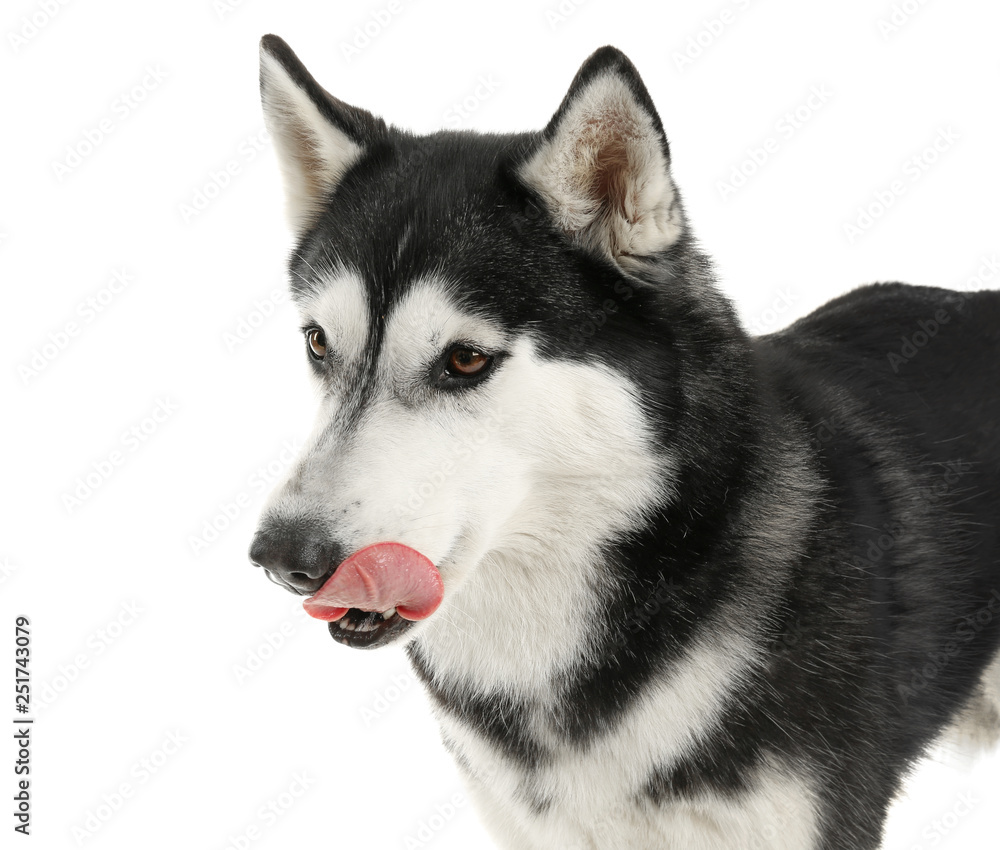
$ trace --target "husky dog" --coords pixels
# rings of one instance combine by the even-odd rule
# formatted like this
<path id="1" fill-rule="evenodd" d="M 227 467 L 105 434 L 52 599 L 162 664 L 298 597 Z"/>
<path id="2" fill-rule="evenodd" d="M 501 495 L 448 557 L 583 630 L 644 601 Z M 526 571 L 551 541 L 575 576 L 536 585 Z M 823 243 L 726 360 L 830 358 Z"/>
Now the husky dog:
<path id="1" fill-rule="evenodd" d="M 670 150 L 654 104 L 631 62 L 615 48 L 601 48 L 586 61 L 542 132 L 411 134 L 328 94 L 278 37 L 261 40 L 262 105 L 282 170 L 296 240 L 289 270 L 309 363 L 321 396 L 318 422 L 292 472 L 264 509 L 249 556 L 272 580 L 298 595 L 338 642 L 360 649 L 402 643 L 434 703 L 442 733 L 498 846 L 520 850 L 591 848 L 707 850 L 871 850 L 879 845 L 886 813 L 910 765 L 947 730 L 962 728 L 988 742 L 997 733 L 1000 681 L 1000 295 L 878 283 L 849 292 L 778 333 L 753 339 L 743 330 L 693 236 L 670 171 Z"/>

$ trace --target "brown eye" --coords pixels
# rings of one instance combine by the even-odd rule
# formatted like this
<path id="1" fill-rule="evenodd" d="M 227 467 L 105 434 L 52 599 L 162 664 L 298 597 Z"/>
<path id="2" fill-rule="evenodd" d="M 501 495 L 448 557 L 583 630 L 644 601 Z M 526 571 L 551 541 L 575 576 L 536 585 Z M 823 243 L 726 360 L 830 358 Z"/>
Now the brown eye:
<path id="1" fill-rule="evenodd" d="M 454 376 L 471 377 L 480 374 L 489 364 L 491 360 L 489 356 L 470 348 L 456 348 L 450 353 L 447 363 L 447 371 Z"/>
<path id="2" fill-rule="evenodd" d="M 324 360 L 327 350 L 324 332 L 318 328 L 311 328 L 306 331 L 307 346 L 312 357 L 317 360 Z"/>

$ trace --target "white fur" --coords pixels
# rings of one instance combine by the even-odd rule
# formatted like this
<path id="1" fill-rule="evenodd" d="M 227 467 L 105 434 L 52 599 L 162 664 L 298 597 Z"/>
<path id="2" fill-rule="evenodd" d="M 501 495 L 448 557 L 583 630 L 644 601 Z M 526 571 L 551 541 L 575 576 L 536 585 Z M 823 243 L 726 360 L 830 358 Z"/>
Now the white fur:
<path id="1" fill-rule="evenodd" d="M 342 433 L 341 405 L 352 403 L 336 386 L 351 386 L 368 341 L 370 318 L 362 283 L 355 273 L 343 270 L 324 276 L 323 286 L 302 302 L 303 318 L 321 323 L 339 359 L 313 435 L 288 483 L 273 499 L 270 511 L 318 515 L 350 551 L 386 538 L 415 547 L 438 565 L 446 590 L 439 611 L 413 628 L 431 672 L 445 680 L 474 682 L 477 693 L 499 690 L 550 705 L 559 703 L 559 672 L 577 663 L 597 636 L 599 592 L 609 579 L 598 554 L 601 544 L 642 524 L 644 511 L 671 498 L 672 460 L 655 449 L 637 395 L 628 378 L 607 366 L 581 360 L 544 360 L 529 335 L 510 340 L 500 325 L 460 307 L 447 283 L 430 279 L 417 284 L 388 314 L 374 382 L 359 417 Z M 815 827 L 810 789 L 777 764 L 751 779 L 752 793 L 739 798 L 705 797 L 661 804 L 636 803 L 654 769 L 668 770 L 716 731 L 724 706 L 760 662 L 754 621 L 732 603 L 699 627 L 684 656 L 661 671 L 657 682 L 616 724 L 585 747 L 568 747 L 548 710 L 528 717 L 529 733 L 554 755 L 550 763 L 529 775 L 448 714 L 439 716 L 446 737 L 471 769 L 471 791 L 487 823 L 504 848 L 562 848 L 744 848 L 747 836 L 761 835 L 760 847 L 809 850 Z M 427 369 L 456 342 L 508 354 L 485 384 L 469 392 L 443 393 L 426 387 Z M 768 554 L 787 517 L 773 510 L 757 521 L 757 544 Z M 531 800 L 547 800 L 552 808 L 539 815 L 532 811 Z M 788 487 L 809 488 L 795 479 Z"/>
<path id="2" fill-rule="evenodd" d="M 387 320 L 386 331 L 380 363 L 381 381 L 386 385 L 418 382 L 424 379 L 427 367 L 434 361 L 452 344 L 468 341 L 489 352 L 500 350 L 505 345 L 506 336 L 496 323 L 481 319 L 458 308 L 444 284 L 428 282 L 416 285 L 400 300 Z"/>
<path id="3" fill-rule="evenodd" d="M 786 765 L 768 764 L 746 779 L 751 790 L 744 795 L 727 797 L 707 793 L 663 804 L 629 798 L 624 789 L 617 795 L 560 808 L 555 814 L 534 815 L 517 798 L 515 785 L 501 774 L 474 778 L 469 782 L 470 794 L 487 828 L 500 847 L 509 850 L 601 850 L 612 847 L 624 850 L 814 850 L 818 825 L 815 794 L 808 780 Z M 575 783 L 579 790 L 592 790 L 581 781 Z M 637 798 L 641 789 L 634 789 Z"/>
<path id="4" fill-rule="evenodd" d="M 552 136 L 522 168 L 522 178 L 542 196 L 559 226 L 584 244 L 604 252 L 614 258 L 644 256 L 666 249 L 676 242 L 682 231 L 682 215 L 659 134 L 650 116 L 637 101 L 624 80 L 610 72 L 595 78 L 571 103 Z M 612 187 L 604 187 L 601 178 L 610 163 L 627 161 Z"/>
<path id="5" fill-rule="evenodd" d="M 532 718 L 532 733 L 555 749 L 555 761 L 531 775 L 516 767 L 476 733 L 443 713 L 439 718 L 446 736 L 471 767 L 470 790 L 486 823 L 502 847 L 523 850 L 558 848 L 681 848 L 688 850 L 760 847 L 775 850 L 810 850 L 815 832 L 814 811 L 808 783 L 789 780 L 790 771 L 774 765 L 747 779 L 754 791 L 742 798 L 707 796 L 663 804 L 637 803 L 654 768 L 669 768 L 692 750 L 699 740 L 716 730 L 725 699 L 738 691 L 742 678 L 759 663 L 758 653 L 733 624 L 746 620 L 735 611 L 722 611 L 711 623 L 705 623 L 683 659 L 662 672 L 661 683 L 649 692 L 609 731 L 585 749 L 558 745 L 560 735 L 552 728 L 553 718 L 543 711 Z M 535 815 L 524 790 L 530 789 L 532 798 L 550 801 L 552 810 Z"/>
<path id="6" fill-rule="evenodd" d="M 388 315 L 374 390 L 356 427 L 338 434 L 340 401 L 334 392 L 323 404 L 313 436 L 287 486 L 275 496 L 270 511 L 319 513 L 349 550 L 386 538 L 420 549 L 439 566 L 446 590 L 442 607 L 413 630 L 435 676 L 475 680 L 477 690 L 500 689 L 537 699 L 541 706 L 555 701 L 560 673 L 587 652 L 597 617 L 598 590 L 607 579 L 597 554 L 600 543 L 639 524 L 645 509 L 670 497 L 671 460 L 654 452 L 640 405 L 628 379 L 608 367 L 582 361 L 545 361 L 528 336 L 509 341 L 501 327 L 458 306 L 446 284 L 429 280 L 417 285 Z M 746 835 L 772 836 L 760 846 L 807 850 L 813 831 L 809 788 L 782 778 L 777 768 L 757 776 L 754 793 L 736 801 L 710 798 L 660 806 L 634 804 L 654 768 L 668 769 L 716 728 L 725 702 L 759 661 L 753 640 L 736 625 L 749 620 L 737 611 L 724 610 L 701 628 L 687 651 L 612 729 L 585 748 L 566 747 L 545 710 L 529 718 L 531 734 L 556 753 L 551 764 L 529 778 L 476 733 L 443 714 L 442 729 L 472 769 L 471 787 L 482 814 L 504 848 L 580 848 L 617 847 L 737 848 Z M 303 315 L 322 323 L 330 345 L 339 351 L 348 385 L 359 346 L 366 343 L 368 314 L 360 279 L 342 270 L 303 303 Z M 429 365 L 457 341 L 509 353 L 490 381 L 470 393 L 432 393 L 420 386 Z M 552 801 L 552 814 L 534 815 L 524 792 L 529 783 L 535 798 Z M 432 481 L 415 509 L 406 497 Z"/>
<path id="7" fill-rule="evenodd" d="M 319 285 L 299 302 L 299 311 L 304 325 L 316 324 L 324 330 L 327 346 L 327 358 L 339 361 L 344 366 L 352 366 L 360 362 L 369 342 L 370 314 L 368 298 L 362 280 L 355 274 L 342 270 L 337 270 L 322 275 Z"/>
<path id="8" fill-rule="evenodd" d="M 592 364 L 539 360 L 529 339 L 521 339 L 488 389 L 489 403 L 503 425 L 489 448 L 485 478 L 469 484 L 474 491 L 486 486 L 487 510 L 467 532 L 467 559 L 448 565 L 456 589 L 421 638 L 434 669 L 445 677 L 474 671 L 482 688 L 502 687 L 533 695 L 545 695 L 554 674 L 587 647 L 588 623 L 594 618 L 595 588 L 605 579 L 595 556 L 597 546 L 614 534 L 631 528 L 645 506 L 660 498 L 669 463 L 651 453 L 644 421 L 636 400 L 621 375 Z M 620 440 L 609 443 L 604 437 L 613 432 Z"/>
<path id="9" fill-rule="evenodd" d="M 968 703 L 958 715 L 953 723 L 942 735 L 940 742 L 948 749 L 954 749 L 964 755 L 974 755 L 980 751 L 994 747 L 1000 740 L 1000 653 L 984 671 L 979 684 Z"/>
<path id="10" fill-rule="evenodd" d="M 358 422 L 341 434 L 339 414 L 352 401 L 343 390 L 358 379 L 349 357 L 337 367 L 300 460 L 264 510 L 286 518 L 301 514 L 326 523 L 349 552 L 380 540 L 396 540 L 421 551 L 439 567 L 445 587 L 444 603 L 431 620 L 417 624 L 411 635 L 427 630 L 428 646 L 443 673 L 464 670 L 472 663 L 494 671 L 497 682 L 537 691 L 585 640 L 587 607 L 595 598 L 585 583 L 603 580 L 596 566 L 580 582 L 580 566 L 593 562 L 595 547 L 612 534 L 628 529 L 642 509 L 662 495 L 669 464 L 652 453 L 638 401 L 622 375 L 592 364 L 540 360 L 529 337 L 509 342 L 500 326 L 458 307 L 445 284 L 429 281 L 416 286 L 387 316 L 375 387 Z M 457 342 L 510 350 L 500 368 L 483 386 L 471 392 L 441 393 L 424 386 L 428 367 Z M 350 354 L 363 338 L 357 284 L 350 273 L 334 276 L 329 289 L 306 300 L 303 315 L 322 322 L 330 344 Z M 547 663 L 536 666 L 522 663 L 529 648 Z M 620 434 L 619 442 L 608 444 L 607 433 Z M 527 596 L 517 588 L 533 587 Z"/>
<path id="11" fill-rule="evenodd" d="M 318 217 L 325 197 L 362 153 L 362 148 L 327 120 L 304 91 L 297 86 L 279 62 L 262 47 L 260 52 L 263 108 L 265 124 L 274 144 L 284 180 L 287 217 L 294 232 L 299 233 L 308 228 Z"/>
<path id="12" fill-rule="evenodd" d="M 616 530 L 624 530 L 641 507 L 657 497 L 665 466 L 652 456 L 636 399 L 620 375 L 592 364 L 539 361 L 530 339 L 519 339 L 498 371 L 482 388 L 464 394 L 421 393 L 414 388 L 431 362 L 455 342 L 477 343 L 490 350 L 507 344 L 500 327 L 456 307 L 446 286 L 430 282 L 415 287 L 387 318 L 375 393 L 368 401 L 363 420 L 349 435 L 336 434 L 336 414 L 344 400 L 335 395 L 323 402 L 314 431 L 287 485 L 277 491 L 268 509 L 288 516 L 300 511 L 325 518 L 341 542 L 352 550 L 382 539 L 398 540 L 420 550 L 439 565 L 446 588 L 445 603 L 432 620 L 441 626 L 427 635 L 431 647 L 449 643 L 455 634 L 478 639 L 462 640 L 439 659 L 442 671 L 463 670 L 480 660 L 507 684 L 536 688 L 551 675 L 551 669 L 526 665 L 509 650 L 519 641 L 523 653 L 530 645 L 555 667 L 567 662 L 567 649 L 583 641 L 586 608 L 593 596 L 578 579 L 578 564 L 590 562 L 594 546 Z M 367 337 L 359 283 L 348 273 L 331 278 L 329 288 L 305 302 L 302 314 L 322 323 L 330 346 L 345 354 L 344 384 L 351 383 L 353 353 Z M 497 621 L 496 610 L 507 612 L 493 638 L 478 634 L 484 621 Z M 553 546 L 557 530 L 560 540 L 577 540 L 577 548 Z M 529 599 L 515 589 L 526 581 L 535 589 Z M 620 433 L 621 442 L 609 445 L 603 434 Z M 576 598 L 567 595 L 566 587 L 579 587 Z M 605 477 L 593 476 L 596 469 L 611 470 Z M 588 579 L 601 581 L 596 567 Z M 531 572 L 520 582 L 514 572 Z"/>
<path id="13" fill-rule="evenodd" d="M 532 705 L 519 720 L 546 756 L 529 770 L 499 750 L 481 731 L 442 711 L 439 717 L 446 739 L 459 757 L 480 812 L 501 846 L 513 850 L 815 850 L 820 809 L 811 779 L 768 752 L 741 794 L 694 792 L 654 803 L 647 794 L 650 777 L 692 756 L 703 740 L 741 731 L 720 728 L 722 715 L 764 660 L 760 630 L 785 576 L 779 562 L 797 559 L 795 531 L 809 527 L 821 490 L 805 456 L 789 458 L 773 485 L 783 498 L 759 500 L 759 516 L 747 509 L 743 545 L 764 566 L 754 590 L 755 615 L 746 603 L 729 602 L 699 624 L 681 656 L 662 666 L 618 718 L 582 743 L 571 743 L 552 709 L 564 705 L 563 674 L 587 659 L 600 637 L 600 602 L 614 573 L 601 562 L 601 546 L 644 525 L 644 513 L 670 499 L 674 459 L 653 441 L 636 389 L 622 372 L 587 360 L 543 358 L 530 333 L 514 338 L 489 317 L 462 307 L 447 281 L 423 280 L 378 321 L 384 330 L 373 373 L 368 369 L 373 319 L 364 281 L 348 268 L 317 275 L 300 299 L 304 321 L 324 328 L 329 350 L 317 423 L 298 463 L 265 509 L 273 515 L 317 522 L 350 552 L 382 539 L 402 542 L 422 552 L 440 568 L 445 599 L 436 613 L 407 632 L 443 688 L 460 683 L 479 697 L 498 692 Z M 521 178 L 538 192 L 558 225 L 577 242 L 626 266 L 676 245 L 686 226 L 660 129 L 623 78 L 609 70 L 575 93 L 550 135 L 521 168 Z M 289 217 L 299 233 L 315 222 L 329 193 L 363 154 L 362 146 L 333 125 L 266 50 L 261 57 L 265 117 L 284 172 Z M 443 392 L 428 385 L 429 371 L 457 343 L 507 355 L 494 376 L 471 392 Z M 958 719 L 957 733 L 980 744 L 994 741 L 1000 729 L 1000 657 Z M 703 310 L 724 310 L 721 298 L 706 290 Z M 413 233 L 408 227 L 397 245 L 397 258 Z"/>

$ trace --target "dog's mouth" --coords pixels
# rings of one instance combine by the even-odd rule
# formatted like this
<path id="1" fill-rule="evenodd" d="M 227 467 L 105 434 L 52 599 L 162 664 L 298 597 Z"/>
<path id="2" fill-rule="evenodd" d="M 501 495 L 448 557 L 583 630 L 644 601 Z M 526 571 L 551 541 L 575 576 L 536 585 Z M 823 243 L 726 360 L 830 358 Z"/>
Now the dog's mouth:
<path id="1" fill-rule="evenodd" d="M 357 648 L 373 648 L 394 640 L 412 626 L 413 622 L 427 618 L 437 609 L 443 598 L 443 585 L 439 572 L 431 561 L 419 552 L 402 544 L 389 542 L 374 544 L 360 550 L 340 564 L 323 586 L 302 605 L 311 617 L 329 622 L 330 633 L 337 642 Z"/>
<path id="2" fill-rule="evenodd" d="M 350 608 L 340 619 L 328 622 L 328 628 L 331 635 L 337 642 L 353 648 L 375 648 L 393 641 L 410 629 L 413 625 L 413 621 L 403 618 L 394 610 L 385 613 L 366 611 L 356 608 Z"/>

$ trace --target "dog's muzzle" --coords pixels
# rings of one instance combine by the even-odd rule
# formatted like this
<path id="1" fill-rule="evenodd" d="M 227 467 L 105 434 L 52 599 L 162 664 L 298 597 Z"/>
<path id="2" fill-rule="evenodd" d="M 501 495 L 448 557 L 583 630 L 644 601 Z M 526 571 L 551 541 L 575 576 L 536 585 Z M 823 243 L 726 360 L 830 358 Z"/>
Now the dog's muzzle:
<path id="1" fill-rule="evenodd" d="M 266 524 L 257 530 L 249 552 L 249 558 L 254 565 L 262 568 L 270 579 L 293 593 L 310 596 L 322 587 L 345 557 L 345 551 L 337 544 L 308 533 L 309 529 L 302 528 L 297 524 L 278 525 Z"/>
<path id="2" fill-rule="evenodd" d="M 322 524 L 301 522 L 281 523 L 271 520 L 262 523 L 251 545 L 250 561 L 263 569 L 271 580 L 297 594 L 310 596 L 302 605 L 310 616 L 328 622 L 331 635 L 339 642 L 359 648 L 370 648 L 390 642 L 404 633 L 417 621 L 429 617 L 442 602 L 444 591 L 442 579 L 435 565 L 417 550 L 398 542 L 380 542 L 364 547 L 344 559 L 342 546 L 318 537 Z"/>

